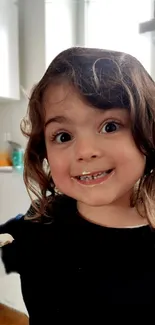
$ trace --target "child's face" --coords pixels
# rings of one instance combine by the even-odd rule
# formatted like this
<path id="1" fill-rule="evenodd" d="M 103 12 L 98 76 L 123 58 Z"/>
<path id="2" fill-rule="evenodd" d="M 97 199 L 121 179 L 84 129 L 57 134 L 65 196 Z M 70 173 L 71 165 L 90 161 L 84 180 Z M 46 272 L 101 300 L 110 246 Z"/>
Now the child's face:
<path id="1" fill-rule="evenodd" d="M 128 194 L 130 196 L 135 184 L 143 174 L 145 166 L 145 159 L 136 146 L 133 139 L 130 128 L 130 120 L 128 110 L 116 108 L 109 110 L 101 110 L 95 109 L 88 105 L 73 88 L 66 85 L 56 86 L 51 85 L 47 90 L 44 97 L 44 104 L 46 115 L 45 120 L 46 124 L 45 131 L 45 140 L 46 144 L 48 161 L 50 166 L 53 180 L 57 188 L 63 193 L 71 197 L 84 204 L 92 206 L 102 206 L 113 203 L 122 199 Z M 86 174 L 89 173 L 81 178 L 82 174 Z"/>

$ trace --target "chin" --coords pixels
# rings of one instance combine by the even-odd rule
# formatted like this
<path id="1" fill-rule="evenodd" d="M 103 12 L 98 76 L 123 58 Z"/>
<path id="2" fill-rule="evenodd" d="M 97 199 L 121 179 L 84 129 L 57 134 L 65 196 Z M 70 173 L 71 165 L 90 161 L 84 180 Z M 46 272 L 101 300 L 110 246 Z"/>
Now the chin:
<path id="1" fill-rule="evenodd" d="M 93 201 L 89 202 L 89 204 L 87 205 L 94 207 L 98 207 L 105 206 L 109 205 L 113 203 L 113 201 L 107 201 L 109 200 L 105 201 L 101 200 L 103 201 L 97 201 L 91 202 Z"/>
<path id="2" fill-rule="evenodd" d="M 84 203 L 82 204 L 84 204 L 94 207 L 99 207 L 112 204 L 116 199 L 108 198 L 103 199 L 103 197 L 101 198 L 96 198 L 92 197 L 94 198 L 85 198 L 83 199 L 82 197 L 80 201 Z"/>

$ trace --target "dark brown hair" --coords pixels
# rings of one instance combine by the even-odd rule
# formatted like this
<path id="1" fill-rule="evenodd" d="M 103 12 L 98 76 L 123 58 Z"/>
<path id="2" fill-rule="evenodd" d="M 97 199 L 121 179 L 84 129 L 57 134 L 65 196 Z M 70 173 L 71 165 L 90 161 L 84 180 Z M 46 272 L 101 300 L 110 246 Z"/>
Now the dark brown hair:
<path id="1" fill-rule="evenodd" d="M 126 108 L 130 111 L 132 132 L 136 144 L 139 149 L 146 157 L 146 166 L 144 174 L 139 182 L 137 190 L 134 194 L 131 204 L 140 207 L 151 224 L 155 227 L 155 128 L 155 83 L 139 61 L 135 58 L 128 54 L 114 51 L 93 48 L 73 47 L 62 52 L 53 60 L 42 78 L 32 91 L 29 102 L 28 112 L 27 116 L 23 119 L 21 126 L 22 131 L 28 138 L 28 142 L 25 155 L 24 180 L 29 193 L 34 193 L 38 198 L 39 207 L 38 212 L 40 216 L 44 214 L 48 205 L 55 199 L 55 187 L 49 170 L 44 166 L 46 155 L 46 150 L 44 138 L 44 118 L 43 97 L 44 93 L 48 86 L 57 83 L 67 82 L 73 85 L 86 101 L 98 109 L 109 109 L 115 107 Z"/>

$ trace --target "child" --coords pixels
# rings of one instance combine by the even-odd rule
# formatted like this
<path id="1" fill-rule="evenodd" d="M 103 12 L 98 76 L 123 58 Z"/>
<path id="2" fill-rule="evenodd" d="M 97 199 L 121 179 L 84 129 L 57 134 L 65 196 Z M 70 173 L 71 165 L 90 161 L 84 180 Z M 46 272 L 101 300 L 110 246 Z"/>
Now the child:
<path id="1" fill-rule="evenodd" d="M 121 304 L 155 304 L 155 298 L 155 202 L 155 84 L 143 67 L 135 58 L 128 54 L 106 50 L 75 47 L 62 52 L 53 61 L 40 81 L 33 90 L 30 98 L 28 116 L 22 125 L 22 129 L 28 140 L 25 158 L 24 178 L 27 189 L 38 197 L 24 216 L 12 220 L 1 226 L 0 230 L 1 234 L 10 234 L 14 240 L 2 247 L 2 258 L 7 272 L 19 272 L 21 279 L 22 294 L 30 317 L 30 324 L 53 324 L 53 320 L 62 317 L 64 322 L 69 319 L 71 313 L 81 318 L 99 312 L 105 312 L 105 305 Z"/>

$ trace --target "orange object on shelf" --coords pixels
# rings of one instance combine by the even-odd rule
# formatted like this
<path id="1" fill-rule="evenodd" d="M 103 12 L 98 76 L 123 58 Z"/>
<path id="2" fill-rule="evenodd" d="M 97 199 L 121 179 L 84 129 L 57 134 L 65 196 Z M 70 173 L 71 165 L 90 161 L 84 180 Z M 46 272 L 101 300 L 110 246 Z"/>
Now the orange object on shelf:
<path id="1" fill-rule="evenodd" d="M 3 154 L 1 151 L 0 156 L 0 167 L 8 166 L 12 166 L 12 164 L 9 154 L 7 152 L 3 152 Z"/>

